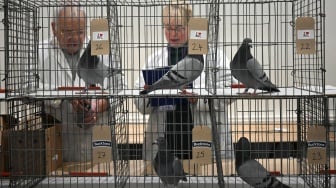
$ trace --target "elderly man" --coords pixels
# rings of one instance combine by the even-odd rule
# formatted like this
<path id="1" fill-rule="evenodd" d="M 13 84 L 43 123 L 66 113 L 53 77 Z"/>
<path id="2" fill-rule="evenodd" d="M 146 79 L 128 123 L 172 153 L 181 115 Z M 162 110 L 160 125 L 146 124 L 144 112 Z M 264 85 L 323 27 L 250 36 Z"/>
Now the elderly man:
<path id="1" fill-rule="evenodd" d="M 56 15 L 51 24 L 52 30 L 54 36 L 49 40 L 44 42 L 39 45 L 38 71 L 40 79 L 39 88 L 45 90 L 54 90 L 61 86 L 64 87 L 82 87 L 87 86 L 85 82 L 78 74 L 78 63 L 88 42 L 86 34 L 86 24 L 87 20 L 85 12 L 77 6 L 65 6 L 57 11 Z M 107 124 L 108 120 L 109 110 L 111 113 L 111 102 L 107 99 L 65 99 L 67 100 L 60 99 L 44 101 L 45 112 L 49 114 L 62 123 L 63 139 L 63 157 L 64 161 L 86 161 L 91 159 L 91 149 L 92 127 L 98 124 Z M 116 74 L 105 79 L 103 85 L 96 85 L 101 88 L 106 89 L 113 87 L 115 92 L 122 90 L 125 86 L 123 82 L 123 74 Z M 101 56 L 99 63 L 103 63 L 111 68 L 121 68 L 108 56 Z"/>

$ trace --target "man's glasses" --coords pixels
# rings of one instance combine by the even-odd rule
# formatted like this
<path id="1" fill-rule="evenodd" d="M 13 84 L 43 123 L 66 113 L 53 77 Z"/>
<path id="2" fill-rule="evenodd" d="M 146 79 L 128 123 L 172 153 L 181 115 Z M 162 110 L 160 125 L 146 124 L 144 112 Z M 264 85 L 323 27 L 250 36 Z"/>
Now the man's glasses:
<path id="1" fill-rule="evenodd" d="M 64 37 L 68 37 L 79 36 L 83 36 L 85 35 L 85 31 L 83 30 L 76 31 L 74 30 L 61 30 L 60 33 L 61 36 Z"/>

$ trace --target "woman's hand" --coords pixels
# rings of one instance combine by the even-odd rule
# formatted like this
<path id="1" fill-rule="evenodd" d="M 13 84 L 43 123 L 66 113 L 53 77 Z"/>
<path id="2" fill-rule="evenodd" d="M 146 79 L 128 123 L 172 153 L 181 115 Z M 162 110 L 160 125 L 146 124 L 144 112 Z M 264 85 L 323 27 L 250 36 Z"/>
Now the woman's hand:
<path id="1" fill-rule="evenodd" d="M 187 90 L 182 90 L 181 94 L 187 96 L 191 96 L 193 97 L 189 97 L 187 98 L 190 103 L 192 104 L 196 104 L 198 102 L 198 98 L 196 96 L 197 94 L 190 92 L 185 91 Z"/>

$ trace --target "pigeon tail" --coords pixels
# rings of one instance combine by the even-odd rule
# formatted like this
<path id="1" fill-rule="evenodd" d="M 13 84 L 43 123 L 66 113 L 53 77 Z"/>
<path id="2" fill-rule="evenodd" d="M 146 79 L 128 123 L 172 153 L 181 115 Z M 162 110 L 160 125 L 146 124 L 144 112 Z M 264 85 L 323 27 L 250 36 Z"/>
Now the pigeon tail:
<path id="1" fill-rule="evenodd" d="M 261 90 L 271 92 L 280 92 L 280 90 L 278 88 L 274 87 L 261 87 L 263 88 L 258 88 Z"/>
<path id="2" fill-rule="evenodd" d="M 180 180 L 185 181 L 187 181 L 184 170 L 183 169 L 183 165 L 181 161 L 176 157 L 174 157 L 170 151 L 167 151 L 167 142 L 164 137 L 160 137 L 152 144 L 157 144 L 158 146 L 158 151 L 153 161 L 153 165 L 154 169 L 162 182 L 164 183 L 165 187 L 168 185 L 174 185 L 176 188 Z"/>
<path id="3" fill-rule="evenodd" d="M 149 93 L 151 91 L 147 90 L 142 90 L 141 92 L 140 90 L 140 95 L 145 95 Z"/>
<path id="4" fill-rule="evenodd" d="M 273 188 L 291 188 L 291 187 L 285 184 L 284 184 L 274 177 L 272 177 L 272 183 L 270 187 Z"/>

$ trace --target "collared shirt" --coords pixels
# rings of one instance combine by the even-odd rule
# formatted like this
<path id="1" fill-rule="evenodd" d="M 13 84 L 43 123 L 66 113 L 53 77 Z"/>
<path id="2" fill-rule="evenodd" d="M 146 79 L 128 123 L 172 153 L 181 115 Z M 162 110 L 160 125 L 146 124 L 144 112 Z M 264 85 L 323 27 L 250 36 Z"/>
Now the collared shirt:
<path id="1" fill-rule="evenodd" d="M 63 51 L 65 57 L 68 63 L 72 73 L 72 80 L 74 81 L 76 77 L 77 73 L 77 64 L 79 60 L 80 56 L 80 53 L 79 52 L 75 54 L 69 54 Z"/>

